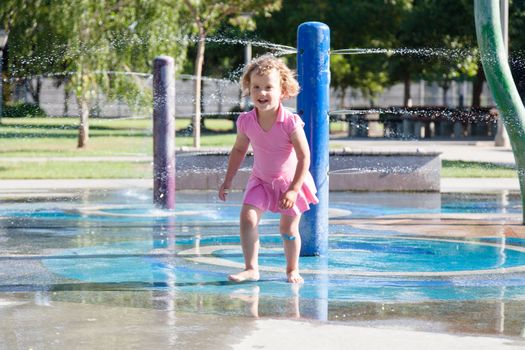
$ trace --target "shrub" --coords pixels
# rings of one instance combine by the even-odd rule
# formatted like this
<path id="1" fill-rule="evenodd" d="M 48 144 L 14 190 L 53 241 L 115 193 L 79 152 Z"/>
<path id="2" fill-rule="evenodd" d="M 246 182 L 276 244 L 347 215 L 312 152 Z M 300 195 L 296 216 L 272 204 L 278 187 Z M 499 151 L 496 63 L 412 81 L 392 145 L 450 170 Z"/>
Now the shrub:
<path id="1" fill-rule="evenodd" d="M 2 117 L 13 118 L 36 117 L 46 117 L 47 115 L 45 111 L 39 106 L 35 104 L 23 102 L 8 102 L 3 106 L 2 113 Z"/>

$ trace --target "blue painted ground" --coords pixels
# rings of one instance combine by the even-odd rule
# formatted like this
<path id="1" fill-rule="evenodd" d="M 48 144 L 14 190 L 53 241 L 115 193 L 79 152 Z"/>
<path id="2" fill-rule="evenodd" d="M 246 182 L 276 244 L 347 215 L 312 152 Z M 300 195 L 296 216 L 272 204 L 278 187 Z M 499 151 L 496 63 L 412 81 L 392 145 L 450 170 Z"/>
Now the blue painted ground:
<path id="1" fill-rule="evenodd" d="M 298 287 L 286 283 L 283 272 L 262 271 L 262 281 L 239 285 L 228 282 L 226 276 L 237 269 L 224 266 L 224 262 L 242 263 L 241 250 L 225 247 L 239 244 L 238 231 L 239 198 L 233 197 L 231 202 L 224 204 L 208 194 L 179 194 L 177 200 L 177 210 L 170 212 L 154 209 L 149 205 L 150 195 L 140 192 L 125 195 L 105 192 L 101 195 L 70 200 L 6 201 L 0 209 L 0 257 L 7 266 L 1 274 L 0 291 L 49 290 L 169 290 L 181 293 L 199 293 L 211 295 L 228 295 L 244 288 L 251 289 L 256 287 L 260 296 L 281 297 L 298 295 L 302 298 L 335 301 L 375 301 L 388 302 L 403 301 L 525 299 L 525 274 L 521 272 L 479 274 L 481 270 L 513 269 L 525 265 L 525 254 L 518 249 L 525 247 L 524 239 L 510 238 L 501 249 L 499 237 L 484 237 L 475 240 L 453 241 L 408 237 L 387 229 L 374 231 L 358 229 L 346 224 L 331 225 L 330 252 L 327 258 L 311 257 L 301 259 L 301 269 L 317 272 L 304 275 L 305 283 Z M 447 194 L 336 194 L 331 195 L 330 208 L 348 211 L 338 218 L 375 218 L 382 215 L 449 213 L 521 213 L 521 204 L 518 193 L 503 198 L 490 194 L 451 195 Z M 263 267 L 285 269 L 280 237 L 276 235 L 278 215 L 265 215 L 261 228 L 262 249 L 259 263 Z M 217 264 L 197 263 L 178 253 L 196 246 L 215 247 L 209 257 L 217 258 Z M 444 273 L 466 271 L 462 276 L 423 276 L 425 272 Z M 406 272 L 415 274 L 409 277 L 393 275 Z"/>
<path id="2" fill-rule="evenodd" d="M 525 274 L 492 274 L 431 278 L 423 276 L 403 277 L 389 277 L 389 272 L 472 271 L 520 266 L 525 265 L 525 253 L 507 249 L 502 254 L 497 247 L 479 245 L 474 242 L 447 242 L 436 240 L 399 239 L 360 237 L 341 237 L 331 240 L 331 251 L 327 259 L 316 257 L 301 258 L 301 268 L 316 270 L 320 274 L 305 274 L 305 282 L 298 292 L 302 298 L 326 298 L 330 300 L 375 301 L 472 300 L 500 297 L 504 287 L 504 298 L 520 299 L 525 297 Z M 161 241 L 138 241 L 76 249 L 64 250 L 59 256 L 43 259 L 43 263 L 52 272 L 68 279 L 85 283 L 113 284 L 118 283 L 123 288 L 173 289 L 180 292 L 216 294 L 231 293 L 240 287 L 226 281 L 226 275 L 233 270 L 226 267 L 194 263 L 174 254 L 160 254 L 154 252 L 165 244 Z M 286 296 L 296 292 L 284 279 L 283 274 L 263 272 L 262 282 L 253 283 L 260 287 L 260 296 Z M 261 266 L 284 267 L 284 260 L 281 251 L 262 249 L 260 259 Z M 200 240 L 201 247 L 208 245 L 239 244 L 237 237 L 207 237 Z M 242 262 L 241 252 L 237 250 L 218 249 L 213 255 L 227 260 Z M 262 245 L 278 247 L 278 236 L 262 236 Z M 382 276 L 356 276 L 352 272 L 385 272 Z M 191 239 L 176 240 L 175 245 L 190 246 L 195 242 Z M 344 275 L 332 274 L 335 269 L 341 269 L 349 273 Z"/>

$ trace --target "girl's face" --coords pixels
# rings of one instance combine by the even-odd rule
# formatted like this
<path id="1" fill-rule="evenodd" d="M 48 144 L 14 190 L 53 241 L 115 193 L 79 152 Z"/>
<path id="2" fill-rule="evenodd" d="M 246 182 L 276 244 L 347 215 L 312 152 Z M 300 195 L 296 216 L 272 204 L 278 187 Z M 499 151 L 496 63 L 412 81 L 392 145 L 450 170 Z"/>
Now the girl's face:
<path id="1" fill-rule="evenodd" d="M 251 73 L 250 78 L 250 97 L 255 107 L 262 112 L 275 111 L 279 108 L 282 97 L 282 92 L 280 84 L 280 75 L 278 71 L 273 68 L 268 75 L 260 75 L 255 72 Z"/>

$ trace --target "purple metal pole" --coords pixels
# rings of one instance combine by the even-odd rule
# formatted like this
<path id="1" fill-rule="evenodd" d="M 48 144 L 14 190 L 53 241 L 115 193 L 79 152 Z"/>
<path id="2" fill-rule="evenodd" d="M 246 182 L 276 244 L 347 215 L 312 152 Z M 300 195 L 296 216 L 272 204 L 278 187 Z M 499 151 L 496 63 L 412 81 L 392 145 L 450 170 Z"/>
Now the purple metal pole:
<path id="1" fill-rule="evenodd" d="M 175 209 L 175 100 L 174 58 L 167 56 L 160 56 L 154 59 L 153 86 L 153 122 L 154 172 L 153 176 L 154 184 L 154 204 L 165 209 Z"/>

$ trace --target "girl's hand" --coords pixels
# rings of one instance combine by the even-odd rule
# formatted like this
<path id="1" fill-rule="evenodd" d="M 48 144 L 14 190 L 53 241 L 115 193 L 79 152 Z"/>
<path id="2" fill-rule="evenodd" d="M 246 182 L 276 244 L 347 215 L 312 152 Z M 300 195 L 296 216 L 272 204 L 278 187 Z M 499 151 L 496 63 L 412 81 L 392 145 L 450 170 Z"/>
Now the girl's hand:
<path id="1" fill-rule="evenodd" d="M 231 184 L 225 182 L 220 186 L 218 195 L 219 197 L 222 201 L 226 201 L 226 196 L 228 193 L 231 186 Z"/>
<path id="2" fill-rule="evenodd" d="M 297 195 L 298 195 L 297 191 L 291 190 L 287 190 L 282 196 L 279 202 L 279 207 L 282 209 L 289 209 L 293 207 L 297 199 Z"/>

